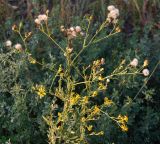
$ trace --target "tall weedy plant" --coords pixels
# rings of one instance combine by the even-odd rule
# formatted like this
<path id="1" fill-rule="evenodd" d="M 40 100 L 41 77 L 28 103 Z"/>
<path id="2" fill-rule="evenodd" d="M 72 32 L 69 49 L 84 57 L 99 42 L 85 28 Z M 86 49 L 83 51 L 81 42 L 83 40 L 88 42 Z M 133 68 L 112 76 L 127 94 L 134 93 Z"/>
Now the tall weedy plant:
<path id="1" fill-rule="evenodd" d="M 84 65 L 83 67 L 79 67 L 77 63 L 84 50 L 88 48 L 92 45 L 96 44 L 106 39 L 119 33 L 120 29 L 118 23 L 119 10 L 112 5 L 107 7 L 109 12 L 104 22 L 99 26 L 95 32 L 91 34 L 90 32 L 92 28 L 93 20 L 93 16 L 86 16 L 85 20 L 87 24 L 86 27 L 75 26 L 68 28 L 61 26 L 60 30 L 63 34 L 66 43 L 64 47 L 59 44 L 51 32 L 51 29 L 49 25 L 49 20 L 48 11 L 44 14 L 39 15 L 35 20 L 36 27 L 50 40 L 55 44 L 60 51 L 65 60 L 65 61 L 58 66 L 58 69 L 54 69 L 54 76 L 51 83 L 49 89 L 45 85 L 37 84 L 33 85 L 32 90 L 36 93 L 39 101 L 48 95 L 52 95 L 58 99 L 63 103 L 60 107 L 56 102 L 51 104 L 50 108 L 51 110 L 50 115 L 43 115 L 44 120 L 48 126 L 48 142 L 51 144 L 63 144 L 61 143 L 70 144 L 83 144 L 88 143 L 89 136 L 99 136 L 105 133 L 102 131 L 97 131 L 94 125 L 99 118 L 103 115 L 105 115 L 116 123 L 124 132 L 128 131 L 127 123 L 128 121 L 128 116 L 119 114 L 115 116 L 110 115 L 106 110 L 114 105 L 115 105 L 114 101 L 105 96 L 102 101 L 104 102 L 100 104 L 93 99 L 98 96 L 100 100 L 101 99 L 100 95 L 106 91 L 110 84 L 110 81 L 121 76 L 129 75 L 133 76 L 141 74 L 145 76 L 149 76 L 149 70 L 144 68 L 149 64 L 146 60 L 143 65 L 144 66 L 138 67 L 138 60 L 135 58 L 127 65 L 124 59 L 115 70 L 109 75 L 105 75 L 105 71 L 103 67 L 105 64 L 105 58 L 96 59 L 89 65 Z M 22 48 L 21 44 L 15 45 L 15 49 L 20 52 L 28 54 L 28 59 L 30 63 L 40 65 L 44 65 L 34 58 L 32 56 L 27 46 L 27 39 L 31 36 L 31 32 L 27 33 L 23 36 L 22 31 L 21 33 L 22 24 L 20 24 L 19 27 L 13 25 L 13 30 L 18 33 L 24 43 L 25 49 Z M 80 41 L 81 50 L 77 51 L 75 41 Z M 100 37 L 101 32 L 103 32 L 106 31 L 106 36 Z M 10 46 L 11 42 L 7 40 L 6 45 Z M 111 30 L 107 28 L 108 26 L 113 28 Z M 78 87 L 81 90 L 77 90 Z M 143 73 L 140 72 L 143 70 Z M 56 86 L 53 84 L 56 83 Z"/>

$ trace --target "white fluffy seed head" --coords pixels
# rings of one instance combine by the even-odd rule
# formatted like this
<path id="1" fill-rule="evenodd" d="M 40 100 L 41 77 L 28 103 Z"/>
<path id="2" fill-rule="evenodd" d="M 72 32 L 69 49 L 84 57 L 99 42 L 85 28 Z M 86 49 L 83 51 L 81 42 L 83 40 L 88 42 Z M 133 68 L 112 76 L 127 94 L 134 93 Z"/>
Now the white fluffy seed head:
<path id="1" fill-rule="evenodd" d="M 119 15 L 119 9 L 115 9 L 113 11 L 117 14 L 117 18 Z"/>
<path id="2" fill-rule="evenodd" d="M 21 51 L 22 49 L 22 45 L 18 43 L 18 44 L 15 45 L 15 49 Z"/>
<path id="3" fill-rule="evenodd" d="M 75 30 L 74 27 L 70 27 L 70 31 L 74 31 Z"/>
<path id="4" fill-rule="evenodd" d="M 35 22 L 37 25 L 40 25 L 41 21 L 37 18 L 36 17 Z"/>
<path id="5" fill-rule="evenodd" d="M 106 82 L 109 83 L 110 81 L 110 79 L 107 79 Z"/>
<path id="6" fill-rule="evenodd" d="M 131 66 L 136 67 L 138 64 L 138 59 L 136 58 L 134 58 L 130 63 Z"/>
<path id="7" fill-rule="evenodd" d="M 39 21 L 47 21 L 48 19 L 47 15 L 43 14 L 42 14 L 38 16 Z"/>
<path id="8" fill-rule="evenodd" d="M 42 14 L 38 15 L 39 22 L 40 21 L 44 20 L 43 19 L 43 15 Z"/>
<path id="9" fill-rule="evenodd" d="M 116 8 L 112 5 L 111 5 L 107 7 L 108 11 L 111 11 L 115 9 Z"/>
<path id="10" fill-rule="evenodd" d="M 81 27 L 80 26 L 76 26 L 75 30 L 76 30 L 77 33 L 81 32 Z"/>
<path id="11" fill-rule="evenodd" d="M 46 21 L 48 20 L 48 16 L 44 14 L 43 15 L 43 20 Z"/>
<path id="12" fill-rule="evenodd" d="M 142 73 L 143 73 L 144 76 L 148 76 L 149 74 L 149 70 L 147 69 L 143 69 Z"/>
<path id="13" fill-rule="evenodd" d="M 117 23 L 117 19 L 119 15 L 119 10 L 112 5 L 110 6 L 108 6 L 108 10 L 109 12 L 107 16 L 107 21 L 110 22 Z"/>
<path id="14" fill-rule="evenodd" d="M 6 48 L 7 47 L 11 47 L 12 46 L 12 42 L 9 40 L 8 39 L 5 43 Z"/>
<path id="15" fill-rule="evenodd" d="M 117 19 L 117 18 L 119 15 L 119 10 L 117 9 L 115 9 L 111 11 L 110 12 L 108 15 L 108 17 L 113 19 Z"/>

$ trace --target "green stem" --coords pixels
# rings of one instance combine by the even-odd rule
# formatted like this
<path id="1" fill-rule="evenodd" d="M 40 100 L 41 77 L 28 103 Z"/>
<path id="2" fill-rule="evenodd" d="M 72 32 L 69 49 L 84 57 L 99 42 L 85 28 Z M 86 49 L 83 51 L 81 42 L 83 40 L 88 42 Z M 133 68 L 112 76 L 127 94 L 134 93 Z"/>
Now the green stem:
<path id="1" fill-rule="evenodd" d="M 132 101 L 134 101 L 143 89 L 146 85 L 154 73 L 158 67 L 158 66 L 160 63 L 160 61 L 158 61 L 158 62 L 150 75 L 147 80 L 142 86 L 138 92 L 135 96 Z"/>
<path id="2" fill-rule="evenodd" d="M 136 73 L 122 73 L 112 74 L 106 77 L 104 78 L 106 79 L 114 77 L 113 76 L 126 75 L 131 75 L 142 74 L 140 73 L 134 72 Z"/>
<path id="3" fill-rule="evenodd" d="M 74 62 L 84 50 L 86 47 L 86 41 L 89 35 L 90 34 L 88 34 L 91 23 L 90 19 L 88 25 L 86 32 L 86 35 L 83 42 L 82 49 L 80 51 L 72 61 L 71 64 L 75 63 Z"/>
<path id="4" fill-rule="evenodd" d="M 64 53 L 65 53 L 65 52 L 61 46 L 49 35 L 43 30 L 41 28 L 40 31 L 48 37 L 60 50 Z"/>
<path id="5" fill-rule="evenodd" d="M 110 34 L 104 37 L 97 40 L 93 41 L 93 44 L 97 43 L 105 39 L 110 37 L 111 36 L 115 35 L 116 34 L 120 32 L 116 32 L 111 34 Z"/>

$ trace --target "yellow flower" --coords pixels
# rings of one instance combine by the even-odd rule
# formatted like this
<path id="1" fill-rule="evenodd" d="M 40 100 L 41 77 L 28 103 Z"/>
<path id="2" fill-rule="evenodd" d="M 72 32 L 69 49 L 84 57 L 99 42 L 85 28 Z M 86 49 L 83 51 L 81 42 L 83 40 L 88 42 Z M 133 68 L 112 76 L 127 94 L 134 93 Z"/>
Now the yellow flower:
<path id="1" fill-rule="evenodd" d="M 92 95 L 92 97 L 94 97 L 98 95 L 98 92 L 96 91 L 94 91 Z"/>
<path id="2" fill-rule="evenodd" d="M 30 57 L 28 59 L 31 64 L 35 64 L 36 62 L 36 60 L 34 58 Z"/>
<path id="3" fill-rule="evenodd" d="M 104 86 L 103 83 L 99 82 L 98 85 L 99 85 L 98 88 L 100 90 L 105 90 L 106 88 L 105 84 Z"/>
<path id="4" fill-rule="evenodd" d="M 58 122 L 62 120 L 62 115 L 59 111 L 58 114 Z"/>
<path id="5" fill-rule="evenodd" d="M 119 114 L 117 118 L 120 119 L 122 119 L 123 118 L 121 114 Z"/>
<path id="6" fill-rule="evenodd" d="M 120 27 L 117 27 L 115 31 L 117 32 L 121 32 L 121 31 Z"/>
<path id="7" fill-rule="evenodd" d="M 84 104 L 88 104 L 88 97 L 86 96 L 84 96 L 82 100 L 82 101 Z"/>
<path id="8" fill-rule="evenodd" d="M 148 66 L 149 63 L 148 60 L 145 60 L 143 66 L 144 67 Z"/>
<path id="9" fill-rule="evenodd" d="M 113 101 L 108 99 L 107 97 L 105 98 L 104 99 L 104 104 L 105 106 L 109 106 L 114 103 L 113 102 Z"/>
<path id="10" fill-rule="evenodd" d="M 86 120 L 85 116 L 84 118 L 83 116 L 81 119 L 81 122 L 85 122 Z"/>
<path id="11" fill-rule="evenodd" d="M 40 99 L 44 97 L 46 95 L 46 91 L 44 86 L 42 85 L 37 85 L 36 88 L 37 94 L 39 95 Z"/>
<path id="12" fill-rule="evenodd" d="M 117 118 L 120 123 L 128 122 L 128 117 L 126 116 L 118 115 L 118 117 Z"/>
<path id="13" fill-rule="evenodd" d="M 117 122 L 119 123 L 122 130 L 123 131 L 128 131 L 128 127 L 126 126 L 126 122 L 128 122 L 128 117 L 126 116 L 119 115 L 117 118 L 118 121 Z"/>
<path id="14" fill-rule="evenodd" d="M 63 71 L 62 66 L 63 65 L 59 65 L 59 68 L 57 73 L 59 74 L 60 73 Z"/>
<path id="15" fill-rule="evenodd" d="M 92 115 L 96 115 L 100 113 L 100 110 L 97 105 L 96 105 L 93 110 Z"/>
<path id="16" fill-rule="evenodd" d="M 70 104 L 73 105 L 77 104 L 78 100 L 79 102 L 80 97 L 81 96 L 77 94 L 77 95 L 70 98 Z"/>
<path id="17" fill-rule="evenodd" d="M 101 76 L 99 76 L 98 79 L 99 81 L 103 81 L 105 79 Z"/>
<path id="18" fill-rule="evenodd" d="M 88 131 L 91 131 L 93 127 L 94 126 L 91 125 L 87 126 Z"/>
<path id="19" fill-rule="evenodd" d="M 123 131 L 125 132 L 128 131 L 128 127 L 124 124 L 123 124 L 120 126 L 122 130 Z"/>

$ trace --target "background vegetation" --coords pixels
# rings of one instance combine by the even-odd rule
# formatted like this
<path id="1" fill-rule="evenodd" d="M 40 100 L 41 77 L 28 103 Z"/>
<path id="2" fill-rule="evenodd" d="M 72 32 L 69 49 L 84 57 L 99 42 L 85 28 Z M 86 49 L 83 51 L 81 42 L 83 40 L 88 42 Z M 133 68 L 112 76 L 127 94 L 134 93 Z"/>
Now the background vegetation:
<path id="1" fill-rule="evenodd" d="M 60 65 L 64 60 L 56 46 L 49 42 L 46 37 L 40 33 L 35 29 L 34 20 L 39 13 L 43 13 L 49 8 L 49 15 L 53 30 L 51 31 L 62 46 L 64 42 L 59 31 L 59 26 L 64 25 L 68 27 L 74 25 L 79 25 L 83 27 L 84 23 L 83 19 L 85 15 L 93 15 L 94 24 L 92 28 L 93 32 L 102 21 L 105 20 L 107 8 L 108 5 L 115 5 L 120 11 L 119 24 L 122 32 L 98 44 L 92 45 L 89 49 L 85 50 L 83 55 L 81 55 L 78 65 L 80 67 L 88 65 L 95 59 L 105 58 L 105 73 L 108 74 L 116 68 L 124 58 L 129 63 L 135 56 L 141 65 L 146 58 L 149 62 L 148 68 L 152 74 L 150 78 L 136 77 L 120 77 L 116 80 L 112 81 L 105 94 L 115 102 L 117 106 L 114 107 L 108 111 L 114 115 L 121 113 L 128 115 L 129 119 L 128 125 L 129 129 L 127 133 L 122 133 L 113 122 L 106 117 L 101 117 L 95 124 L 96 130 L 104 130 L 104 135 L 96 137 L 89 137 L 89 144 L 137 144 L 141 143 L 148 144 L 156 144 L 160 142 L 160 112 L 159 107 L 160 103 L 160 99 L 159 95 L 160 91 L 160 69 L 159 65 L 160 55 L 160 49 L 159 45 L 160 41 L 160 0 L 70 0 L 0 0 L 0 29 L 1 33 L 0 38 L 0 143 L 6 143 L 10 139 L 11 143 L 16 144 L 32 144 L 36 143 L 40 144 L 47 143 L 47 132 L 48 128 L 41 116 L 50 114 L 50 104 L 55 102 L 61 107 L 62 103 L 54 97 L 50 95 L 39 101 L 36 96 L 32 91 L 32 86 L 36 83 L 40 83 L 49 87 L 53 75 L 53 71 L 48 71 L 48 68 L 53 69 L 56 65 Z M 12 25 L 23 22 L 23 31 L 34 31 L 31 39 L 27 44 L 33 56 L 42 63 L 45 63 L 45 67 L 38 65 L 33 65 L 28 62 L 25 54 L 15 53 L 14 49 L 7 49 L 3 43 L 9 39 L 15 44 L 18 42 L 22 43 L 21 39 L 12 30 Z M 76 91 L 80 91 L 84 87 L 79 87 Z M 94 100 L 102 103 L 98 98 Z M 99 96 L 104 97 L 103 93 Z"/>

